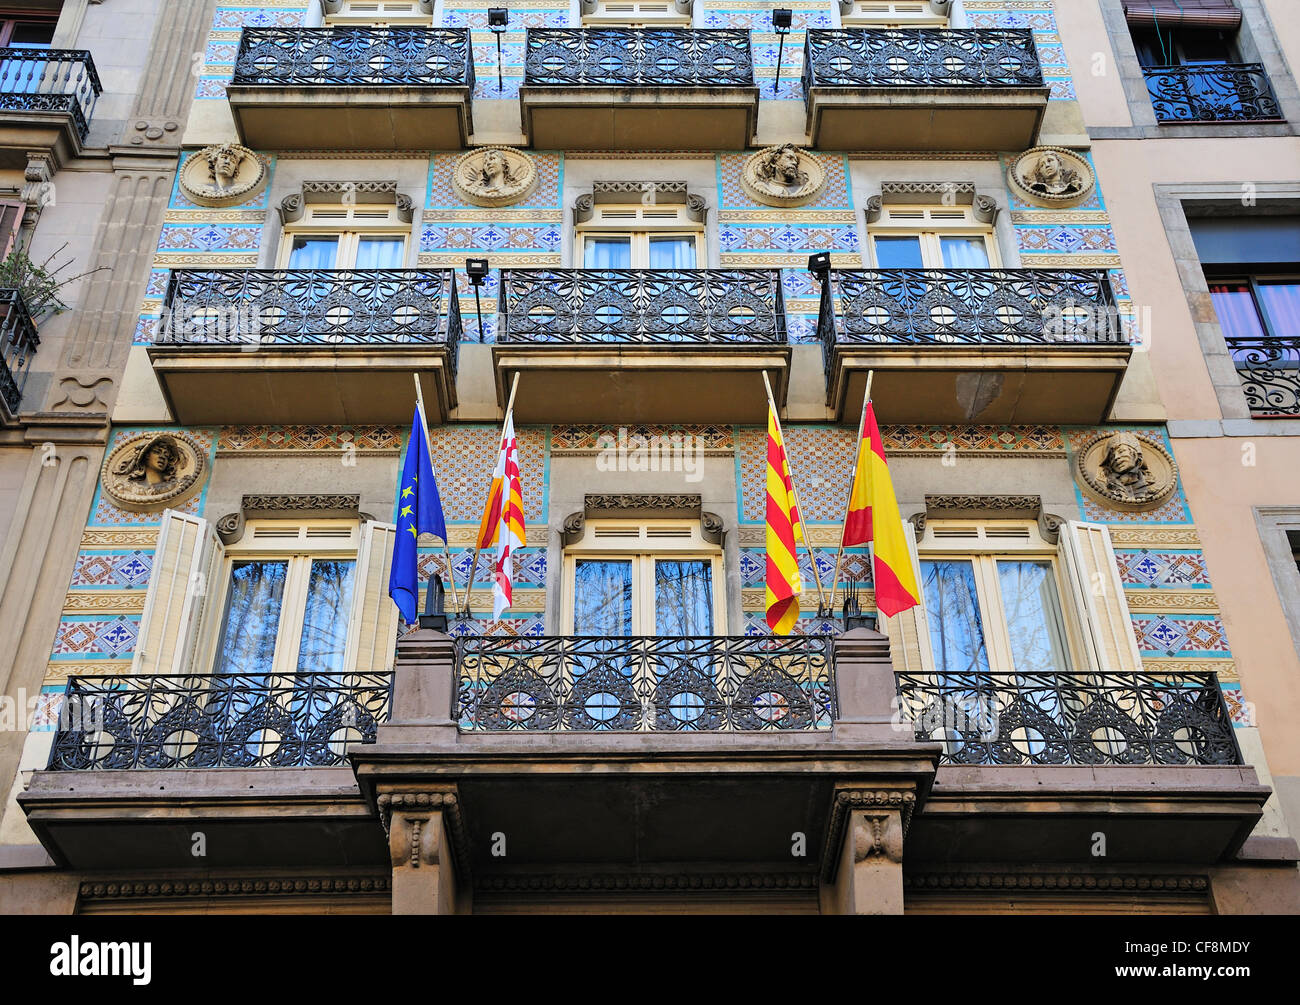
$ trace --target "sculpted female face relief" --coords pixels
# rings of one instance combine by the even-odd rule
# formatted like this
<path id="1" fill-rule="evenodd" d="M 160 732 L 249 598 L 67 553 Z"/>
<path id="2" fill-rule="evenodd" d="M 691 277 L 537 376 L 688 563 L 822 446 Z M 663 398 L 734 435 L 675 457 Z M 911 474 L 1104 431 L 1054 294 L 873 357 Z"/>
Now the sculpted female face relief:
<path id="1" fill-rule="evenodd" d="M 100 474 L 104 493 L 117 505 L 128 510 L 151 511 L 175 505 L 193 496 L 201 487 L 205 464 L 203 454 L 183 435 L 169 433 L 144 433 L 126 440 L 111 451 Z"/>

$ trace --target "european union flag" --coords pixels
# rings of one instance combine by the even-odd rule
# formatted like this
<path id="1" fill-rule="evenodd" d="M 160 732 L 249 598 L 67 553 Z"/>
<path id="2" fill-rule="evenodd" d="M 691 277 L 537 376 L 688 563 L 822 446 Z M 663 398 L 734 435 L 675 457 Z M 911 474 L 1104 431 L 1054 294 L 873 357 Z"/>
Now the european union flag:
<path id="1" fill-rule="evenodd" d="M 417 544 L 419 533 L 431 533 L 445 541 L 447 532 L 438 488 L 433 471 L 420 412 L 417 406 L 399 483 L 397 501 L 396 535 L 390 573 L 389 594 L 398 607 L 406 624 L 415 623 L 418 611 L 418 591 Z"/>

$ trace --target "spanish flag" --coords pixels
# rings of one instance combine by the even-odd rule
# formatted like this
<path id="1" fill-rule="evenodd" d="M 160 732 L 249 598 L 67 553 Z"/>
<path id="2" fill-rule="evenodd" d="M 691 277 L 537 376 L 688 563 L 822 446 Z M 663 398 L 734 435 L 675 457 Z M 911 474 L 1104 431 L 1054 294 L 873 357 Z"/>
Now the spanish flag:
<path id="1" fill-rule="evenodd" d="M 920 596 L 873 406 L 869 400 L 866 404 L 855 474 L 845 524 L 842 546 L 847 547 L 874 542 L 874 583 L 877 609 L 885 615 L 892 617 L 918 604 Z"/>
<path id="2" fill-rule="evenodd" d="M 802 537 L 798 505 L 785 449 L 775 411 L 769 406 L 769 432 L 767 445 L 766 504 L 766 620 L 772 631 L 779 635 L 788 635 L 799 618 L 799 595 L 803 588 L 797 557 L 797 546 Z"/>

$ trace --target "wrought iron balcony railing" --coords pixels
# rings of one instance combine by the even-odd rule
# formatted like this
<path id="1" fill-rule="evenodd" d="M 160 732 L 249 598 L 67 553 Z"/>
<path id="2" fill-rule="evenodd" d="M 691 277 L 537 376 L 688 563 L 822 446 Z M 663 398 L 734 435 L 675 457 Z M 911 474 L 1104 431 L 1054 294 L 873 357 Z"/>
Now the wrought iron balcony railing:
<path id="1" fill-rule="evenodd" d="M 453 273 L 449 270 L 235 270 L 213 271 L 174 270 L 169 278 L 157 344 L 240 345 L 250 348 L 307 345 L 446 345 L 452 353 L 452 366 L 462 329 Z"/>
<path id="2" fill-rule="evenodd" d="M 531 29 L 527 30 L 524 86 L 686 87 L 723 88 L 755 86 L 749 31 L 726 29 L 650 28 L 593 28 L 589 29 Z"/>
<path id="3" fill-rule="evenodd" d="M 71 113 L 80 137 L 84 140 L 89 132 L 89 123 L 102 88 L 91 54 L 84 50 L 47 50 L 20 48 L 0 48 L 0 110 Z"/>
<path id="4" fill-rule="evenodd" d="M 960 765 L 1231 765 L 1243 763 L 1230 716 L 1215 673 L 1172 676 L 1151 673 L 1089 674 L 976 673 L 933 675 L 896 674 L 901 722 L 913 724 L 916 739 L 942 743 L 941 763 Z"/>
<path id="5" fill-rule="evenodd" d="M 345 763 L 346 750 L 353 744 L 376 742 L 378 724 L 386 722 L 391 708 L 393 674 L 377 673 L 270 675 L 69 677 L 48 770 L 209 768 L 226 767 L 322 767 Z"/>
<path id="6" fill-rule="evenodd" d="M 235 85 L 429 86 L 474 88 L 474 70 L 468 28 L 327 27 L 323 28 L 247 28 L 242 33 L 232 81 Z"/>
<path id="7" fill-rule="evenodd" d="M 1044 81 L 1031 30 L 1025 29 L 815 29 L 807 31 L 804 56 L 803 87 L 806 98 L 813 87 L 877 88 L 904 87 L 967 88 L 1044 87 Z"/>
<path id="8" fill-rule="evenodd" d="M 18 289 L 0 288 L 0 400 L 11 415 L 16 417 L 29 371 L 29 366 L 40 340 L 22 295 Z"/>
<path id="9" fill-rule="evenodd" d="M 1300 336 L 1286 337 L 1238 337 L 1226 336 L 1225 340 L 1239 375 L 1252 415 L 1258 417 L 1300 417 Z"/>
<path id="10" fill-rule="evenodd" d="M 1215 65 L 1146 67 L 1143 71 L 1157 119 L 1163 123 L 1218 122 L 1283 120 L 1283 116 L 1263 64 L 1224 64 Z"/>
<path id="11" fill-rule="evenodd" d="M 458 691 L 457 716 L 463 731 L 808 731 L 829 729 L 836 710 L 831 638 L 810 636 L 696 637 L 482 637 L 465 638 L 457 642 Z"/>
<path id="12" fill-rule="evenodd" d="M 497 339 L 501 343 L 574 343 L 725 344 L 786 344 L 786 320 L 779 270 L 580 270 L 502 269 L 500 275 L 500 322 Z"/>

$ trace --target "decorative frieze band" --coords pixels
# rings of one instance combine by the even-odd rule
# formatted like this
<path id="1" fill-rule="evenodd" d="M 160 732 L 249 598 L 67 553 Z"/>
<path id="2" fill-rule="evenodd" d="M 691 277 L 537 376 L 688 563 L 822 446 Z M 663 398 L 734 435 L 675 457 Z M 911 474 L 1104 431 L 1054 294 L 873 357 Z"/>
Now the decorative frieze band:
<path id="1" fill-rule="evenodd" d="M 191 880 L 123 880 L 107 882 L 86 881 L 79 886 L 79 897 L 83 901 L 232 897 L 321 895 L 385 893 L 391 889 L 391 877 L 388 873 L 363 876 L 288 877 L 279 879 L 263 877 Z"/>

